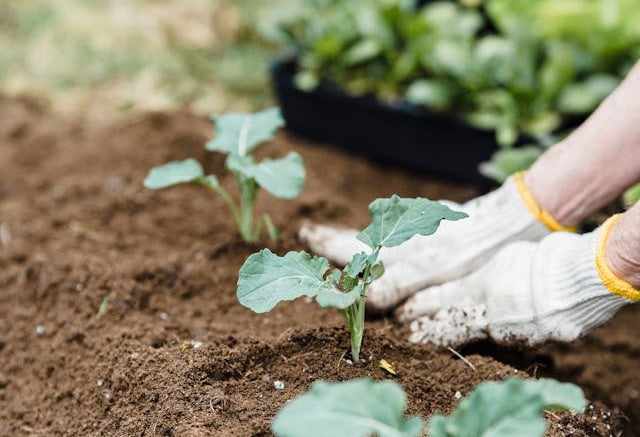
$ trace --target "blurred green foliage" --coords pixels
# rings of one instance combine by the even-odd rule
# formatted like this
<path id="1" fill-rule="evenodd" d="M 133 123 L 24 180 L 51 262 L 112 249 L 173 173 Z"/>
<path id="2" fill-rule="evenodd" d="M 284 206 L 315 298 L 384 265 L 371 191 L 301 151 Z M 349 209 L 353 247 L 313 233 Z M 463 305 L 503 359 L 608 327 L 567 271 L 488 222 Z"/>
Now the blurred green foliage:
<path id="1" fill-rule="evenodd" d="M 460 116 L 476 127 L 495 131 L 497 143 L 509 148 L 525 135 L 542 147 L 550 146 L 564 134 L 563 130 L 587 115 L 615 88 L 640 55 L 640 2 L 636 0 L 522 0 L 448 1 L 430 2 L 418 8 L 413 0 L 308 0 L 306 9 L 294 18 L 282 23 L 282 27 L 298 57 L 299 71 L 296 80 L 299 87 L 309 91 L 322 82 L 343 88 L 352 95 L 373 94 L 386 101 L 403 101 Z M 539 153 L 532 147 L 499 152 L 491 163 L 483 167 L 487 175 L 501 180 L 516 170 L 528 167 Z"/>
<path id="2" fill-rule="evenodd" d="M 103 114 L 113 107 L 114 115 L 134 109 L 166 109 L 186 104 L 205 112 L 222 112 L 229 109 L 248 110 L 269 104 L 271 100 L 267 71 L 270 58 L 279 46 L 274 29 L 275 16 L 283 16 L 281 10 L 297 0 L 204 0 L 32 0 L 28 1 L 0 0 L 0 92 L 12 95 L 35 95 L 49 101 L 54 108 L 70 114 L 84 113 L 89 107 Z"/>

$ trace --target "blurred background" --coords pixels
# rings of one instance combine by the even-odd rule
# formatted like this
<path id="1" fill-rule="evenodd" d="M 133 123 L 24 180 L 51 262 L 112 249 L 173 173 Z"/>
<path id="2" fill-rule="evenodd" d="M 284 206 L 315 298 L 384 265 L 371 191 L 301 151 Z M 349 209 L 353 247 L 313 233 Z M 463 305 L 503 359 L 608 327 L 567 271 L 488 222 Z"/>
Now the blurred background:
<path id="1" fill-rule="evenodd" d="M 0 88 L 8 96 L 36 96 L 53 110 L 71 116 L 81 114 L 91 120 L 110 120 L 149 110 L 168 110 L 184 106 L 201 113 L 259 109 L 276 103 L 269 69 L 279 60 L 284 67 L 276 72 L 276 83 L 292 85 L 286 92 L 277 91 L 287 119 L 303 104 L 308 124 L 302 127 L 296 120 L 287 120 L 293 132 L 339 144 L 367 134 L 346 123 L 337 129 L 350 132 L 345 138 L 316 135 L 308 121 L 313 120 L 320 132 L 335 126 L 335 120 L 327 120 L 314 105 L 320 98 L 347 107 L 354 101 L 366 102 L 363 111 L 377 111 L 385 117 L 419 117 L 448 127 L 438 134 L 439 148 L 458 143 L 445 134 L 461 125 L 484 152 L 469 158 L 485 177 L 498 181 L 531 164 L 541 152 L 571 131 L 613 90 L 640 55 L 640 1 L 634 0 L 471 0 L 428 1 L 400 0 L 73 0 L 0 0 Z M 319 97 L 315 100 L 288 98 L 294 93 Z"/>

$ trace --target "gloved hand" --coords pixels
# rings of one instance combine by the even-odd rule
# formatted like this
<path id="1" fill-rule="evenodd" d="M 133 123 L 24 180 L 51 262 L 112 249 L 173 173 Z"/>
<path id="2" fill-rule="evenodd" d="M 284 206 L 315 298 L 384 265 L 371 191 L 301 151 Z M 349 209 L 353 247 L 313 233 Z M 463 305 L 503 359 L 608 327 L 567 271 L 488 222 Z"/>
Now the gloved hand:
<path id="1" fill-rule="evenodd" d="M 524 184 L 523 174 L 517 174 L 506 181 L 499 189 L 461 205 L 448 203 L 453 210 L 466 212 L 470 218 L 451 222 L 443 221 L 435 234 L 431 236 L 417 236 L 400 246 L 381 250 L 380 259 L 385 266 L 385 274 L 368 289 L 367 303 L 370 309 L 384 311 L 394 307 L 408 296 L 428 286 L 463 277 L 482 266 L 499 250 L 507 244 L 517 241 L 539 241 L 553 230 L 565 229 L 540 209 Z M 319 225 L 305 225 L 300 231 L 300 237 L 315 253 L 326 257 L 338 264 L 345 265 L 355 253 L 368 250 L 367 246 L 355 238 L 359 231 Z"/>
<path id="2" fill-rule="evenodd" d="M 572 341 L 611 318 L 623 304 L 640 299 L 640 291 L 616 276 L 606 263 L 606 246 L 609 233 L 619 216 L 614 216 L 593 233 L 581 235 L 564 232 L 553 233 L 539 242 L 518 242 L 505 247 L 485 265 L 467 277 L 420 291 L 395 312 L 401 321 L 411 321 L 411 342 L 429 342 L 438 345 L 454 345 L 487 337 L 499 342 L 522 340 L 530 344 L 551 340 Z"/>

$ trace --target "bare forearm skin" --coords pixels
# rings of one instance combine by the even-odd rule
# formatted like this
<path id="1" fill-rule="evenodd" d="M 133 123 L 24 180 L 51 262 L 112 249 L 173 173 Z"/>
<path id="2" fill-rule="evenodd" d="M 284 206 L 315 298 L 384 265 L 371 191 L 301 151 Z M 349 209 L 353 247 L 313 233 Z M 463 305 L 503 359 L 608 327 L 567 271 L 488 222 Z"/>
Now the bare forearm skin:
<path id="1" fill-rule="evenodd" d="M 624 214 L 614 226 L 611 231 L 607 245 L 606 255 L 607 263 L 613 272 L 620 278 L 630 283 L 635 287 L 640 289 L 640 202 Z"/>
<path id="2" fill-rule="evenodd" d="M 624 190 L 640 180 L 640 61 L 623 82 L 578 129 L 564 141 L 547 151 L 532 167 L 524 177 L 529 189 L 542 208 L 563 225 L 575 226 L 591 214 L 617 198 Z"/>

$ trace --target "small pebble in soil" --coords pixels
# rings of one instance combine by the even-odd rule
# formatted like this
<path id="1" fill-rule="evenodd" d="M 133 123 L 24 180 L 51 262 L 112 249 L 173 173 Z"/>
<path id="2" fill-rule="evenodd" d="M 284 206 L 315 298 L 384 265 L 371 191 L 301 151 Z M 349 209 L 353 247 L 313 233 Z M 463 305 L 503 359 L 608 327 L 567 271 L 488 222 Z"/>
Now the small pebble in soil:
<path id="1" fill-rule="evenodd" d="M 462 395 L 460 391 L 456 391 L 454 395 L 455 399 L 459 399 L 463 396 Z"/>
<path id="2" fill-rule="evenodd" d="M 80 283 L 77 283 L 75 286 L 75 290 L 78 292 L 82 292 L 84 289 L 84 285 Z"/>
<path id="3" fill-rule="evenodd" d="M 203 343 L 199 341 L 194 340 L 191 340 L 183 342 L 182 347 L 183 350 L 196 349 L 198 349 L 202 347 Z"/>
<path id="4" fill-rule="evenodd" d="M 108 401 L 110 401 L 112 399 L 112 395 L 111 394 L 107 392 L 107 393 L 104 394 L 105 399 Z"/>
<path id="5" fill-rule="evenodd" d="M 165 321 L 169 320 L 169 315 L 167 314 L 168 313 L 162 312 L 158 314 L 161 320 Z"/>
<path id="6" fill-rule="evenodd" d="M 117 176 L 113 176 L 108 178 L 103 182 L 103 189 L 110 190 L 114 190 L 119 188 L 123 186 L 124 184 L 123 179 Z"/>
<path id="7" fill-rule="evenodd" d="M 98 379 L 100 380 L 97 380 L 97 386 L 99 386 L 99 387 L 103 385 L 104 381 L 102 379 Z"/>
<path id="8" fill-rule="evenodd" d="M 353 361 L 349 359 L 345 359 L 345 362 L 350 365 L 353 365 Z"/>
<path id="9" fill-rule="evenodd" d="M 279 390 L 283 390 L 285 387 L 285 383 L 279 380 L 275 380 L 273 384 L 275 389 Z"/>
<path id="10" fill-rule="evenodd" d="M 131 353 L 130 357 L 133 359 L 137 359 L 139 358 L 139 354 L 138 352 L 135 352 Z"/>
<path id="11" fill-rule="evenodd" d="M 41 335 L 45 333 L 45 327 L 42 325 L 37 325 L 35 329 L 36 333 L 39 335 Z"/>

